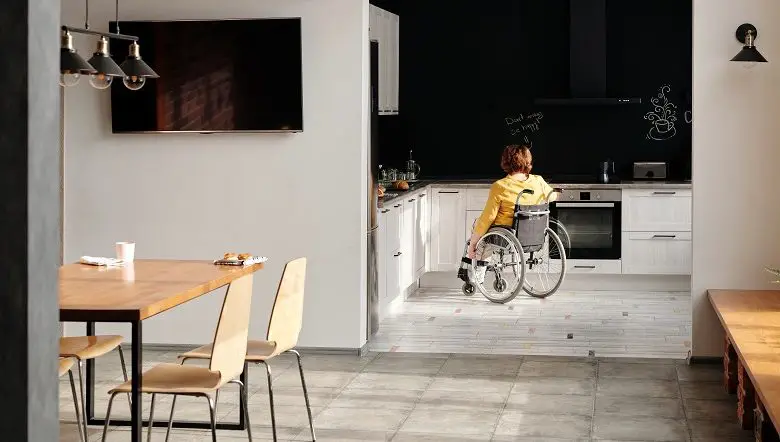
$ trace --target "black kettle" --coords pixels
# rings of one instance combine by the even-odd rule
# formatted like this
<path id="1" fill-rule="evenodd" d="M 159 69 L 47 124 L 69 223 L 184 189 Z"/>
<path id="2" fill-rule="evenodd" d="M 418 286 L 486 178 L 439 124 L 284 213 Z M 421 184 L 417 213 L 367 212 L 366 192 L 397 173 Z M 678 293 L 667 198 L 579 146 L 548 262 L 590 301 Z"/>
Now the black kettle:
<path id="1" fill-rule="evenodd" d="M 611 176 L 615 174 L 615 165 L 614 161 L 609 160 L 600 162 L 599 173 L 599 182 L 606 184 L 610 182 Z"/>

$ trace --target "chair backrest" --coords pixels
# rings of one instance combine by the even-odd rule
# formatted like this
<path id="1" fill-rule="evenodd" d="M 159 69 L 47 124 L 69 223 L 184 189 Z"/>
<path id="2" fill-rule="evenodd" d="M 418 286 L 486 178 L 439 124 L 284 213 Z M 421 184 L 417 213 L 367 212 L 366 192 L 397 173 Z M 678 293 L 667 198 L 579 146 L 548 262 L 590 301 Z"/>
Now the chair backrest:
<path id="1" fill-rule="evenodd" d="M 223 382 L 228 382 L 236 378 L 243 372 L 244 362 L 247 350 L 248 334 L 252 295 L 253 275 L 249 274 L 233 281 L 229 286 L 222 307 L 215 334 L 209 368 L 213 371 L 219 371 L 222 376 Z"/>
<path id="2" fill-rule="evenodd" d="M 277 343 L 274 354 L 278 354 L 296 347 L 302 324 L 304 293 L 307 259 L 299 258 L 286 264 L 278 289 L 268 327 L 267 340 Z"/>

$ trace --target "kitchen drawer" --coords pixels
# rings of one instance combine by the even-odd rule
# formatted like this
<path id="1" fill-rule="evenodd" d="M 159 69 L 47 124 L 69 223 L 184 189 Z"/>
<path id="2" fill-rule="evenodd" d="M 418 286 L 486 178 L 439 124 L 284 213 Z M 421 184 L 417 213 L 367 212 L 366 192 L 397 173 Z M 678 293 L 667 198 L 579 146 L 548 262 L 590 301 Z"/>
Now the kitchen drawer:
<path id="1" fill-rule="evenodd" d="M 624 274 L 690 275 L 692 259 L 691 232 L 675 232 L 658 231 L 654 232 L 622 232 L 622 257 Z"/>
<path id="2" fill-rule="evenodd" d="M 567 274 L 621 274 L 621 260 L 576 260 L 570 259 L 566 261 Z"/>
<path id="3" fill-rule="evenodd" d="M 692 208 L 691 190 L 687 189 L 646 189 L 640 190 L 632 189 L 624 190 L 622 198 L 622 230 L 634 232 L 683 232 L 691 230 Z"/>
<path id="4" fill-rule="evenodd" d="M 467 189 L 466 194 L 466 210 L 475 210 L 482 211 L 484 208 L 488 198 L 490 190 L 488 189 Z M 467 224 L 467 229 L 470 228 Z"/>

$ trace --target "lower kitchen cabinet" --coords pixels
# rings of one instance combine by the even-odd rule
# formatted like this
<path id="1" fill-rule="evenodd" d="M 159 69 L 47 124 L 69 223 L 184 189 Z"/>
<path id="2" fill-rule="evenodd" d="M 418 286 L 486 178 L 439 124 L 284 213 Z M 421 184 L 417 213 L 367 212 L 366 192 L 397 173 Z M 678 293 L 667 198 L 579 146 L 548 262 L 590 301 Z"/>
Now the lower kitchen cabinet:
<path id="1" fill-rule="evenodd" d="M 400 255 L 401 275 L 401 290 L 403 291 L 413 284 L 416 272 L 415 263 L 414 245 L 415 221 L 417 213 L 416 198 L 409 198 L 403 202 L 401 241 Z"/>
<path id="2" fill-rule="evenodd" d="M 428 191 L 422 191 L 417 194 L 416 201 L 414 239 L 414 256 L 415 280 L 420 278 L 427 269 L 427 264 L 428 252 L 430 243 L 429 238 L 430 228 L 430 214 L 428 200 L 429 202 Z"/>
<path id="3" fill-rule="evenodd" d="M 388 262 L 387 241 L 387 219 L 388 209 L 380 209 L 378 219 L 378 225 L 376 235 L 376 257 L 377 263 L 378 297 L 380 304 L 384 301 L 388 294 L 387 287 L 387 272 L 386 270 Z"/>
<path id="4" fill-rule="evenodd" d="M 431 213 L 431 271 L 450 271 L 455 270 L 459 267 L 464 245 L 464 240 L 466 233 L 465 206 L 465 190 L 447 189 L 433 189 Z"/>
<path id="5" fill-rule="evenodd" d="M 624 274 L 653 274 L 676 275 L 690 275 L 692 261 L 691 232 L 622 232 L 622 265 Z"/>

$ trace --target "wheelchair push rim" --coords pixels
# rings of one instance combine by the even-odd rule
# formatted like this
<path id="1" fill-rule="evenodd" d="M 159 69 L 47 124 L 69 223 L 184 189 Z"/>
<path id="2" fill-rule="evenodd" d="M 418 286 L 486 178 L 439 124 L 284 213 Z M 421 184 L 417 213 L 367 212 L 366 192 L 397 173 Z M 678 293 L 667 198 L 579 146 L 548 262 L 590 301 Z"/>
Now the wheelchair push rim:
<path id="1" fill-rule="evenodd" d="M 523 288 L 525 269 L 523 258 L 522 247 L 517 239 L 509 230 L 499 227 L 491 229 L 478 240 L 476 247 L 476 255 L 473 261 L 471 280 L 479 292 L 486 298 L 492 302 L 499 303 L 505 303 L 513 299 Z"/>
<path id="2" fill-rule="evenodd" d="M 561 285 L 565 277 L 566 271 L 566 250 L 562 240 L 549 226 L 545 231 L 545 238 L 543 247 L 539 251 L 526 253 L 524 257 L 526 271 L 524 276 L 523 289 L 528 295 L 538 298 L 545 298 L 555 293 Z"/>

